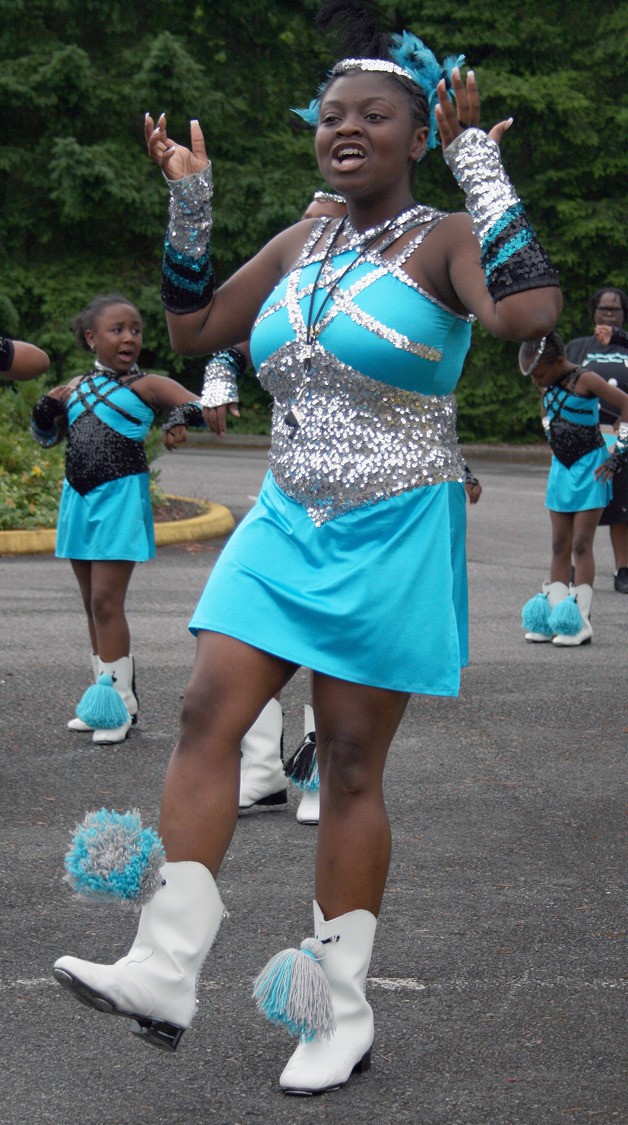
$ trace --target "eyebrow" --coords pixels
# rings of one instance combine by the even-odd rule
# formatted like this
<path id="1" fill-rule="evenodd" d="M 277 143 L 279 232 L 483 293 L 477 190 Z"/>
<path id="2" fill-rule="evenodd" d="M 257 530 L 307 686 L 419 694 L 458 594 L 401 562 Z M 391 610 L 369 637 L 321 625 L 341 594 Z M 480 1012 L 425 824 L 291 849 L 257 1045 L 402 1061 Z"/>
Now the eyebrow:
<path id="1" fill-rule="evenodd" d="M 370 105 L 378 102 L 383 103 L 392 108 L 394 104 L 383 94 L 375 94 L 365 97 L 359 104 L 359 108 L 363 109 Z M 324 108 L 334 107 L 343 108 L 346 103 L 338 99 L 330 99 L 324 101 L 321 107 L 321 113 Z"/>

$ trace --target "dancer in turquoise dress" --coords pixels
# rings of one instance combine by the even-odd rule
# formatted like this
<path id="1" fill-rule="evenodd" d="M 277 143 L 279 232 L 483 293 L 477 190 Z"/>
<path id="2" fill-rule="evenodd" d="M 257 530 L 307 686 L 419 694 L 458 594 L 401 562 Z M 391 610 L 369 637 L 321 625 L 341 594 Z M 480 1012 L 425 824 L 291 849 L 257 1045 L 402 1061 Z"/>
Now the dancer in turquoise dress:
<path id="1" fill-rule="evenodd" d="M 574 365 L 566 358 L 563 340 L 553 331 L 539 343 L 525 343 L 520 350 L 520 367 L 543 393 L 544 424 L 553 455 L 547 484 L 545 506 L 549 510 L 552 530 L 552 558 L 549 581 L 544 583 L 542 592 L 523 606 L 522 621 L 526 640 L 535 643 L 551 642 L 561 648 L 590 643 L 592 635 L 590 616 L 595 568 L 593 549 L 594 537 L 601 515 L 611 497 L 613 473 L 625 460 L 628 449 L 628 395 L 592 370 Z M 621 420 L 618 439 L 610 457 L 599 425 L 600 401 L 616 410 Z M 575 575 L 569 580 L 573 557 Z"/>
<path id="2" fill-rule="evenodd" d="M 169 428 L 181 420 L 203 424 L 197 397 L 173 380 L 140 371 L 136 364 L 142 348 L 142 319 L 137 309 L 124 297 L 115 293 L 97 297 L 72 321 L 77 344 L 96 353 L 94 369 L 66 385 L 52 389 L 34 406 L 31 427 L 34 438 L 47 447 L 66 437 L 66 470 L 57 525 L 56 556 L 70 559 L 86 611 L 96 685 L 85 694 L 68 726 L 72 731 L 91 732 L 94 743 L 110 744 L 122 741 L 137 718 L 138 706 L 128 624 L 125 613 L 126 593 L 135 564 L 152 558 L 156 552 L 149 483 L 149 467 L 143 443 L 158 410 L 170 410 Z"/>
<path id="3" fill-rule="evenodd" d="M 260 379 L 275 397 L 270 467 L 259 501 L 237 530 L 216 567 L 190 626 L 197 632 L 197 656 L 183 706 L 180 738 L 167 770 L 159 823 L 166 856 L 155 893 L 143 908 L 138 935 L 128 956 L 111 966 L 63 956 L 55 965 L 58 981 L 93 1007 L 135 1018 L 137 1031 L 153 1043 L 175 1047 L 194 1014 L 196 975 L 220 925 L 222 906 L 216 878 L 238 820 L 240 740 L 270 698 L 288 682 L 299 663 L 312 668 L 320 791 L 314 902 L 315 938 L 273 960 L 255 985 L 260 1010 L 301 1037 L 279 1081 L 287 1094 L 310 1095 L 336 1089 L 369 1065 L 375 1026 L 364 988 L 390 857 L 391 835 L 382 786 L 387 753 L 412 691 L 454 695 L 458 689 L 462 629 L 456 608 L 453 539 L 460 539 L 463 465 L 457 449 L 453 393 L 469 343 L 471 315 L 497 336 L 521 340 L 549 332 L 562 305 L 557 273 L 533 232 L 500 160 L 498 142 L 510 122 L 502 122 L 488 135 L 479 129 L 479 96 L 472 71 L 463 79 L 455 59 L 442 66 L 414 35 L 384 36 L 354 3 L 348 6 L 349 36 L 315 103 L 306 112 L 316 129 L 316 152 L 322 176 L 348 202 L 346 219 L 303 221 L 280 234 L 214 293 L 210 251 L 212 178 L 200 124 L 191 124 L 191 150 L 169 138 L 165 117 L 145 120 L 149 151 L 170 181 L 171 209 L 164 256 L 163 293 L 172 345 L 183 354 L 207 354 L 249 338 Z M 447 214 L 415 202 L 412 187 L 416 165 L 439 135 L 447 162 L 464 192 L 469 213 Z M 223 370 L 202 397 L 206 420 L 223 434 L 227 410 L 237 397 L 235 381 Z"/>

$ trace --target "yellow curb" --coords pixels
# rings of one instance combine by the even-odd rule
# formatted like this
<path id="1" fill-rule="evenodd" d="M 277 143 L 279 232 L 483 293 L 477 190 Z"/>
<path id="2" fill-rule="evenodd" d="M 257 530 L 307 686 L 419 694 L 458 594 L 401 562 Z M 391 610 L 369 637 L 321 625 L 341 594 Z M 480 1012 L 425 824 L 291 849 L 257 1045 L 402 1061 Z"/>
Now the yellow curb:
<path id="1" fill-rule="evenodd" d="M 155 523 L 155 540 L 158 547 L 182 542 L 199 541 L 222 536 L 229 533 L 236 524 L 230 510 L 221 504 L 207 503 L 207 511 L 198 516 L 183 520 Z M 0 531 L 0 555 L 27 554 L 54 554 L 56 538 L 56 529 Z M 197 504 L 202 502 L 195 499 L 169 495 L 168 499 L 186 501 Z"/>
<path id="2" fill-rule="evenodd" d="M 205 540 L 227 534 L 235 527 L 235 519 L 227 507 L 217 503 L 208 503 L 206 512 L 199 516 L 184 520 L 155 523 L 155 537 L 157 546 L 163 546 L 181 542 Z M 199 503 L 199 501 L 188 498 L 168 495 L 168 499 Z"/>

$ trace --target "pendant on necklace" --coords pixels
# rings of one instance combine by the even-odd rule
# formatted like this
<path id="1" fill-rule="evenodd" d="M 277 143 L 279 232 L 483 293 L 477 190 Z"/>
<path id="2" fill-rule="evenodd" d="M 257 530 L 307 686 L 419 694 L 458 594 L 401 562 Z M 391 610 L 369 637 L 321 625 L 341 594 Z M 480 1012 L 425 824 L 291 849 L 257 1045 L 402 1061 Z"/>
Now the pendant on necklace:
<path id="1" fill-rule="evenodd" d="M 301 426 L 302 416 L 296 407 L 291 407 L 284 417 L 284 423 L 291 428 L 291 432 L 289 435 L 289 440 L 293 440 L 297 431 Z"/>

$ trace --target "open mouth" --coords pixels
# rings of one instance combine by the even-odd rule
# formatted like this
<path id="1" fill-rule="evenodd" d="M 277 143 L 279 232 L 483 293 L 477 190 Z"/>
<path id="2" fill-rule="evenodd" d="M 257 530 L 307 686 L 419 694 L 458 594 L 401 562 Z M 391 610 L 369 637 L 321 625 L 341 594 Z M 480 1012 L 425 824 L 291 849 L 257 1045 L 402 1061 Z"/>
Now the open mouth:
<path id="1" fill-rule="evenodd" d="M 365 158 L 365 151 L 359 146 L 345 144 L 334 149 L 332 153 L 332 163 L 336 168 L 340 168 L 344 171 L 352 170 L 360 166 Z"/>

